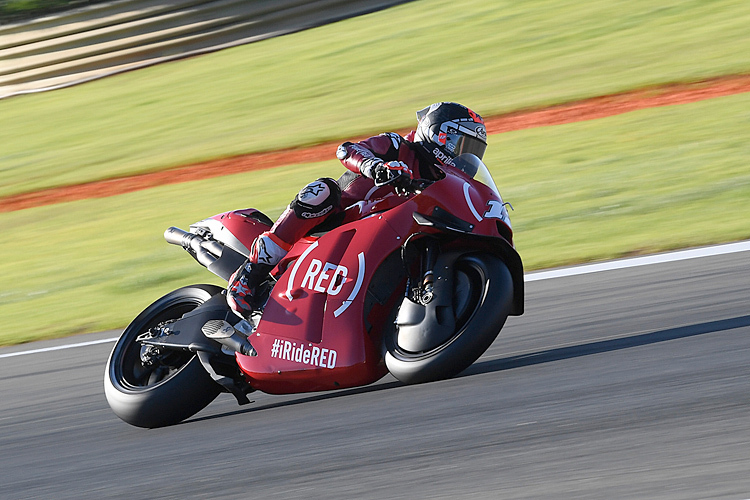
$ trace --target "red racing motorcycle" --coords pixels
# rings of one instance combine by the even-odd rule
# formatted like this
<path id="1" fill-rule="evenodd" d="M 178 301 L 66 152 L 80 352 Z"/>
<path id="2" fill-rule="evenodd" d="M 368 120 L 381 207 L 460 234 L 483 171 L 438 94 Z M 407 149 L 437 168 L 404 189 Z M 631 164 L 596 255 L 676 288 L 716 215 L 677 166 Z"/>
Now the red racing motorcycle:
<path id="1" fill-rule="evenodd" d="M 453 166 L 444 166 L 440 181 L 414 180 L 398 195 L 358 203 L 346 209 L 332 229 L 312 234 L 297 242 L 260 289 L 261 306 L 248 320 L 238 317 L 227 305 L 224 287 L 203 284 L 178 288 L 147 307 L 124 331 L 110 354 L 104 378 L 106 399 L 116 415 L 129 424 L 150 428 L 175 424 L 199 412 L 222 392 L 230 392 L 241 405 L 249 403 L 247 395 L 256 390 L 274 395 L 355 387 L 372 383 L 390 372 L 399 381 L 410 384 L 444 379 L 456 375 L 477 360 L 493 342 L 509 315 L 522 315 L 524 306 L 523 264 L 513 245 L 513 236 L 507 209 L 486 166 L 475 155 L 460 155 Z M 253 240 L 273 224 L 269 218 L 254 208 L 223 213 L 191 225 L 189 232 L 173 227 L 164 232 L 167 242 L 182 246 L 201 264 L 225 280 L 244 263 Z"/>

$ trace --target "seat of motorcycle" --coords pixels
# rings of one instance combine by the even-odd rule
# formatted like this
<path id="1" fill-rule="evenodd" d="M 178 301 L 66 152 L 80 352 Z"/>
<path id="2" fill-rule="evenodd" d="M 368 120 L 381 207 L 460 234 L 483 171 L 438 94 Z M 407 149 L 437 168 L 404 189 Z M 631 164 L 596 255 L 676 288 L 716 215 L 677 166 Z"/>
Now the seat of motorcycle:
<path id="1" fill-rule="evenodd" d="M 270 226 L 273 226 L 274 222 L 272 219 L 262 212 L 258 210 L 254 210 L 248 217 L 252 218 L 263 224 Z"/>

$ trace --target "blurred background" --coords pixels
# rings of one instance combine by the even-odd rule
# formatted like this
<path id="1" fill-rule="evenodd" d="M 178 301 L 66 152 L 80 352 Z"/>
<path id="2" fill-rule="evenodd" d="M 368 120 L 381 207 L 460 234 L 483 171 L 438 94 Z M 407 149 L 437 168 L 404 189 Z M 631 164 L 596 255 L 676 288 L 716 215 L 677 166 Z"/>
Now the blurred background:
<path id="1" fill-rule="evenodd" d="M 689 85 L 705 94 L 697 102 L 653 107 L 592 120 L 491 134 L 485 158 L 506 201 L 511 202 L 516 245 L 529 270 L 750 238 L 750 145 L 750 95 L 748 91 L 750 2 L 730 0 L 703 1 L 531 0 L 526 2 L 466 0 L 457 10 L 455 2 L 439 0 L 400 2 L 251 2 L 153 1 L 85 2 L 1 0 L 0 11 L 0 202 L 21 194 L 165 170 L 221 158 L 329 143 L 415 126 L 415 112 L 435 101 L 459 101 L 488 118 L 636 91 L 659 96 L 677 84 Z M 180 250 L 162 241 L 164 228 L 182 226 L 226 210 L 254 206 L 275 219 L 303 183 L 322 175 L 337 177 L 343 170 L 332 149 L 329 160 L 154 187 L 123 194 L 0 212 L 0 345 L 121 327 L 160 295 L 185 284 L 219 281 Z M 711 88 L 726 80 L 739 82 L 730 94 L 715 98 Z"/>

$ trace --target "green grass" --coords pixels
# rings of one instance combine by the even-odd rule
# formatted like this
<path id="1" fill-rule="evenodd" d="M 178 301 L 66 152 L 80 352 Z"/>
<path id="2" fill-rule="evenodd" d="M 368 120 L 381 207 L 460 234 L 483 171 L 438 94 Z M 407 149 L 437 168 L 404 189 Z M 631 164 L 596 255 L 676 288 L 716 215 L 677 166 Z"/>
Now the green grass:
<path id="1" fill-rule="evenodd" d="M 603 0 L 583 2 L 567 0 L 530 0 L 525 2 L 469 0 L 457 4 L 448 0 L 420 0 L 377 13 L 290 35 L 175 63 L 166 64 L 59 91 L 0 100 L 0 196 L 175 166 L 212 158 L 311 143 L 413 125 L 414 111 L 436 100 L 458 100 L 486 115 L 561 102 L 668 82 L 695 80 L 712 76 L 750 71 L 749 3 L 745 0 Z"/>
<path id="2" fill-rule="evenodd" d="M 750 93 L 687 105 L 664 107 L 630 113 L 607 119 L 495 135 L 487 159 L 504 194 L 517 210 L 511 214 L 517 237 L 517 246 L 529 268 L 540 268 L 750 238 L 750 144 L 747 139 L 750 128 Z"/>
<path id="3" fill-rule="evenodd" d="M 337 175 L 341 168 L 336 160 L 302 168 L 300 172 L 290 167 L 168 186 L 108 198 L 87 200 L 0 214 L 0 224 L 6 236 L 0 243 L 0 273 L 3 277 L 0 293 L 0 344 L 100 330 L 126 325 L 138 311 L 167 291 L 185 284 L 198 282 L 221 283 L 219 279 L 196 263 L 186 252 L 165 242 L 162 235 L 167 227 L 174 225 L 187 229 L 188 224 L 220 212 L 248 206 L 262 207 L 271 217 L 276 217 L 295 194 L 304 178 L 326 175 Z"/>
<path id="4" fill-rule="evenodd" d="M 527 270 L 653 251 L 750 238 L 750 145 L 747 140 L 750 129 L 750 93 L 687 105 L 656 108 L 599 120 L 492 135 L 486 159 L 504 196 L 516 209 L 511 215 L 516 233 L 516 243 Z M 164 242 L 161 234 L 170 224 L 183 227 L 217 212 L 252 205 L 275 218 L 304 182 L 322 175 L 336 176 L 343 171 L 339 163 L 334 160 L 305 166 L 286 167 L 164 187 L 103 199 L 89 200 L 0 214 L 3 237 L 0 241 L 0 344 L 125 326 L 140 310 L 167 291 L 194 282 L 222 282 L 194 262 L 185 252 Z"/>

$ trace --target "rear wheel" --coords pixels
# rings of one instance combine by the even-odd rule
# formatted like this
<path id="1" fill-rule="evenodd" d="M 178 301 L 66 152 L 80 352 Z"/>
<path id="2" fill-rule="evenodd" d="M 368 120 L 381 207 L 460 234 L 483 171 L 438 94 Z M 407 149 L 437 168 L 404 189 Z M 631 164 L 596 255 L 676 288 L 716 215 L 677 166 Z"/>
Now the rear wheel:
<path id="1" fill-rule="evenodd" d="M 194 353 L 188 351 L 162 350 L 141 344 L 136 339 L 141 335 L 177 319 L 205 302 L 224 289 L 211 285 L 193 285 L 176 290 L 159 299 L 143 311 L 124 331 L 111 352 L 107 365 L 104 378 L 105 394 L 110 406 L 117 416 L 126 422 L 135 426 L 151 428 L 175 424 L 195 414 L 216 398 L 221 391 L 221 387 L 207 373 Z"/>
<path id="2" fill-rule="evenodd" d="M 425 351 L 416 352 L 406 349 L 398 344 L 398 330 L 385 335 L 385 362 L 390 372 L 399 380 L 406 383 L 420 383 L 452 377 L 465 369 L 478 359 L 494 341 L 509 315 L 513 299 L 513 289 L 512 278 L 506 265 L 497 257 L 486 254 L 466 254 L 456 260 L 454 266 L 453 308 L 455 315 L 455 332 L 447 340 Z"/>

